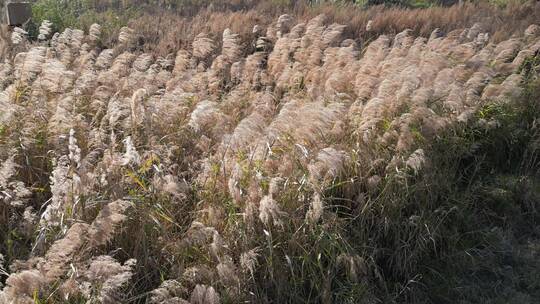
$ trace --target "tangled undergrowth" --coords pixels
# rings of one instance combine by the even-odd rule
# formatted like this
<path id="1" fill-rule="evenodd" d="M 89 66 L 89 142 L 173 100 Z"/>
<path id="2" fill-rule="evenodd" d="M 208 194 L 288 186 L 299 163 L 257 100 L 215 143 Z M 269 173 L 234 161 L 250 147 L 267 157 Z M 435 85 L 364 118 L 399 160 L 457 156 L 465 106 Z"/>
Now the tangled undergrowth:
<path id="1" fill-rule="evenodd" d="M 72 28 L 53 35 L 48 22 L 41 25 L 39 41 L 28 42 L 25 31 L 17 28 L 4 43 L 9 49 L 0 68 L 0 253 L 1 303 L 451 303 L 536 303 L 540 298 L 540 232 L 538 228 L 540 191 L 540 157 L 539 100 L 540 26 L 531 24 L 521 35 L 494 43 L 480 22 L 467 29 L 444 32 L 436 28 L 429 37 L 416 36 L 410 29 L 394 35 L 381 35 L 364 46 L 346 37 L 347 28 L 320 15 L 304 23 L 295 23 L 292 17 L 285 14 L 266 28 L 254 27 L 250 42 L 226 28 L 218 42 L 205 32 L 198 34 L 189 46 L 167 56 L 139 52 L 136 30 L 121 28 L 116 46 L 103 50 L 101 26 L 93 24 L 86 33 Z"/>

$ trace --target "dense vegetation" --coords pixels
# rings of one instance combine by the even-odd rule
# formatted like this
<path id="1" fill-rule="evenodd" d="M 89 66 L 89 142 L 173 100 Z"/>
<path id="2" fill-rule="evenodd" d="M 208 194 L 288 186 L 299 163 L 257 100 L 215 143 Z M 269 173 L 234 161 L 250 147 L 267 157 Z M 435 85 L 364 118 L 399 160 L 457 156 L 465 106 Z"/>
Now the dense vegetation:
<path id="1" fill-rule="evenodd" d="M 390 7 L 372 6 L 372 2 L 319 4 L 283 1 L 37 1 L 34 6 L 35 20 L 27 28 L 1 32 L 0 97 L 0 232 L 0 303 L 498 303 L 538 303 L 540 299 L 540 41 L 540 5 L 534 2 L 467 3 L 410 10 L 411 3 Z"/>
<path id="2" fill-rule="evenodd" d="M 514 35 L 521 35 L 528 26 L 540 19 L 540 14 L 534 1 L 526 2 L 519 0 L 501 0 L 497 6 L 484 1 L 466 2 L 461 6 L 457 5 L 449 7 L 431 5 L 425 9 L 411 10 L 398 6 L 370 5 L 354 5 L 349 1 L 313 1 L 312 5 L 308 1 L 256 0 L 201 0 L 157 1 L 142 0 L 118 1 L 100 1 L 78 0 L 74 1 L 38 0 L 33 7 L 34 15 L 34 29 L 30 31 L 30 36 L 36 38 L 38 25 L 44 20 L 52 21 L 54 31 L 63 31 L 66 27 L 77 28 L 87 31 L 92 23 L 102 24 L 102 42 L 104 47 L 111 47 L 115 45 L 120 28 L 126 25 L 135 30 L 140 40 L 138 48 L 144 51 L 159 52 L 162 57 L 181 48 L 186 48 L 200 32 L 205 32 L 218 42 L 224 29 L 229 28 L 244 39 L 250 39 L 252 28 L 256 25 L 267 27 L 281 15 L 286 13 L 292 16 L 296 23 L 306 21 L 322 13 L 328 16 L 330 23 L 334 22 L 347 25 L 345 37 L 369 42 L 381 34 L 396 34 L 406 29 L 412 29 L 415 35 L 429 36 L 433 29 L 438 28 L 445 32 L 472 26 L 477 22 L 481 21 L 486 32 L 497 42 L 507 39 Z M 372 21 L 371 30 L 366 32 L 366 23 Z"/>

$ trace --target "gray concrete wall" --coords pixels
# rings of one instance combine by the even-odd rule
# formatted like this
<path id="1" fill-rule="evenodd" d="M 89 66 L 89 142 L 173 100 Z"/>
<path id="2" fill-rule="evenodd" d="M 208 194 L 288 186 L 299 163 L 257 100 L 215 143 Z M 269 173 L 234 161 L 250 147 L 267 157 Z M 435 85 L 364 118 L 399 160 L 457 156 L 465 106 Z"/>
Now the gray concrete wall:
<path id="1" fill-rule="evenodd" d="M 6 7 L 7 3 L 27 2 L 32 3 L 36 1 L 32 0 L 0 0 L 0 24 L 7 24 L 7 16 Z"/>

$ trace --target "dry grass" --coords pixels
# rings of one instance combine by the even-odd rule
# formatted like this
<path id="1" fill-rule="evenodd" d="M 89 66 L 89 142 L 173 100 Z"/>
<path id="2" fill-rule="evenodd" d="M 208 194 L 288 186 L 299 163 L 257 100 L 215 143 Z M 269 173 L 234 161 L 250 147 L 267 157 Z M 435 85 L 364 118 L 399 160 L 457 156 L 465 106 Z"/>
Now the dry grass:
<path id="1" fill-rule="evenodd" d="M 413 10 L 376 7 L 356 12 L 348 6 L 282 7 L 237 2 L 256 6 L 243 11 L 231 5 L 228 12 L 197 8 L 183 16 L 156 10 L 131 21 L 129 29 L 92 26 L 91 34 L 69 28 L 59 34 L 43 33 L 45 41 L 28 41 L 21 30 L 0 40 L 5 56 L 0 68 L 0 231 L 0 261 L 0 303 L 180 303 L 203 304 L 230 303 L 450 303 L 456 301 L 533 303 L 540 298 L 533 273 L 538 273 L 538 230 L 540 193 L 538 121 L 540 26 L 527 24 L 538 15 L 538 4 L 518 7 L 510 3 L 504 10 L 483 4 Z M 499 290 L 497 282 L 505 282 L 508 288 Z M 264 29 L 253 34 L 254 24 Z M 364 29 L 372 19 L 372 30 Z"/>
<path id="2" fill-rule="evenodd" d="M 470 27 L 478 21 L 484 25 L 484 30 L 492 36 L 494 41 L 499 42 L 521 33 L 531 24 L 540 18 L 540 5 L 534 1 L 529 2 L 513 1 L 504 8 L 499 8 L 484 2 L 466 3 L 462 6 L 438 7 L 411 10 L 378 6 L 363 9 L 350 5 L 332 5 L 324 4 L 314 7 L 298 4 L 290 8 L 277 9 L 268 2 L 263 2 L 255 7 L 239 11 L 208 9 L 202 9 L 193 15 L 187 14 L 180 15 L 167 11 L 158 11 L 150 14 L 146 13 L 129 23 L 145 39 L 144 49 L 155 51 L 162 55 L 187 45 L 198 33 L 205 32 L 214 37 L 219 37 L 225 28 L 229 28 L 234 32 L 240 34 L 247 42 L 255 25 L 267 27 L 283 13 L 291 14 L 297 23 L 306 21 L 320 14 L 328 16 L 327 22 L 347 25 L 346 37 L 360 41 L 369 41 L 382 34 L 395 34 L 407 29 L 412 29 L 415 35 L 428 37 L 436 27 L 447 33 L 453 30 Z M 366 24 L 372 20 L 372 30 L 366 32 Z"/>

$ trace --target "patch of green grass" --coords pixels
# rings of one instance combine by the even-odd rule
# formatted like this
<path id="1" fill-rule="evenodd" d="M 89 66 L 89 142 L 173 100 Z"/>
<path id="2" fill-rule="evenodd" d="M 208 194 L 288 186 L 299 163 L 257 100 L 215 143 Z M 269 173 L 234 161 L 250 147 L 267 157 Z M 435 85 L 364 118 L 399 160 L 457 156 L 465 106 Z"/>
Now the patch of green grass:
<path id="1" fill-rule="evenodd" d="M 106 40 L 101 42 L 107 44 L 109 39 L 111 39 L 114 33 L 118 32 L 120 28 L 127 25 L 128 21 L 136 17 L 140 14 L 139 8 L 135 6 L 131 6 L 125 9 L 120 10 L 111 5 L 100 10 L 96 9 L 92 1 L 82 0 L 72 0 L 68 1 L 52 0 L 37 0 L 32 7 L 32 23 L 29 27 L 29 31 L 30 37 L 36 38 L 38 34 L 38 28 L 43 20 L 50 20 L 53 24 L 53 31 L 60 32 L 67 28 L 76 28 L 86 30 L 94 23 L 99 23 L 102 27 L 102 37 Z"/>
<path id="2" fill-rule="evenodd" d="M 7 128 L 8 130 L 7 126 L 2 124 L 1 126 L 0 124 L 0 137 L 4 137 L 7 133 Z"/>

